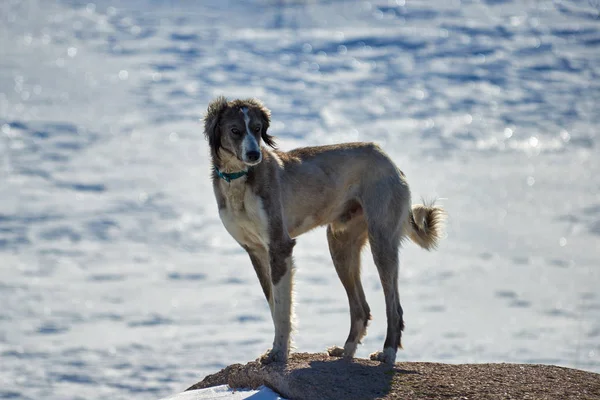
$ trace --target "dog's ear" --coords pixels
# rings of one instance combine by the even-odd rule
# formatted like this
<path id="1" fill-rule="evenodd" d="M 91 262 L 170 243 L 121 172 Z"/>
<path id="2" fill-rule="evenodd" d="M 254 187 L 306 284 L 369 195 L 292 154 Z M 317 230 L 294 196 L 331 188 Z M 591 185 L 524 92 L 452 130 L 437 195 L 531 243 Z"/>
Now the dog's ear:
<path id="1" fill-rule="evenodd" d="M 270 120 L 271 114 L 270 110 L 258 99 L 251 99 L 251 103 L 258 109 L 261 115 L 262 123 L 262 128 L 261 137 L 264 143 L 272 148 L 276 148 L 275 137 L 268 134 L 267 132 L 269 128 L 270 124 Z"/>
<path id="2" fill-rule="evenodd" d="M 209 145 L 218 157 L 218 151 L 221 145 L 219 126 L 220 120 L 223 113 L 228 108 L 228 102 L 226 98 L 222 96 L 219 96 L 208 105 L 207 112 L 204 118 L 204 133 L 207 140 L 209 141 Z"/>

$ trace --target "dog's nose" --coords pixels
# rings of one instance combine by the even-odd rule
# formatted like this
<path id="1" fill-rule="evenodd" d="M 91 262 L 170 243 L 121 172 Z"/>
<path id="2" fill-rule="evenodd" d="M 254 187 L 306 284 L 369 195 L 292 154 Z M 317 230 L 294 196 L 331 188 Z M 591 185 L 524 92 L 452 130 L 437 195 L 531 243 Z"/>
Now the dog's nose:
<path id="1" fill-rule="evenodd" d="M 246 158 L 247 156 L 248 161 L 253 162 L 259 160 L 260 156 L 260 152 L 256 151 L 250 151 L 246 153 Z"/>

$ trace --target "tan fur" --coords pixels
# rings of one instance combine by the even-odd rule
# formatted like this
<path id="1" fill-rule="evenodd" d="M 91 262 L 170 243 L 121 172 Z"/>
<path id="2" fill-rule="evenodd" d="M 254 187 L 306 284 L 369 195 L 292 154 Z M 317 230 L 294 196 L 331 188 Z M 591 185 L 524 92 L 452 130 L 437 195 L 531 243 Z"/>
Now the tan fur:
<path id="1" fill-rule="evenodd" d="M 408 233 L 409 238 L 415 243 L 425 249 L 430 250 L 434 249 L 438 246 L 439 242 L 443 235 L 443 228 L 446 217 L 446 213 L 442 208 L 432 203 L 428 205 L 418 204 L 412 206 L 412 214 L 408 221 L 405 225 L 405 229 Z"/>
<path id="2" fill-rule="evenodd" d="M 329 349 L 332 355 L 353 357 L 358 343 L 365 334 L 370 315 L 360 278 L 360 252 L 368 240 L 379 273 L 385 297 L 388 329 L 383 351 L 373 354 L 371 358 L 390 363 L 394 363 L 397 348 L 401 346 L 401 332 L 404 325 L 398 290 L 398 251 L 402 238 L 407 237 L 425 249 L 434 249 L 441 237 L 445 213 L 442 208 L 432 205 L 416 205 L 411 208 L 410 191 L 404 175 L 378 145 L 371 143 L 348 143 L 328 146 L 306 147 L 284 152 L 262 146 L 259 164 L 250 163 L 244 143 L 263 142 L 274 148 L 274 138 L 267 133 L 270 122 L 270 111 L 257 99 L 227 101 L 223 98 L 218 98 L 209 105 L 205 121 L 205 134 L 209 142 L 214 165 L 213 186 L 222 221 L 232 236 L 248 252 L 272 312 L 275 329 L 273 349 L 263 356 L 263 362 L 284 361 L 289 355 L 292 313 L 291 296 L 293 266 L 292 253 L 296 237 L 319 226 L 327 226 L 327 237 L 334 266 L 348 295 L 351 319 L 350 332 L 343 349 L 336 347 Z M 227 182 L 218 176 L 217 169 L 223 173 L 247 171 L 246 176 Z"/>

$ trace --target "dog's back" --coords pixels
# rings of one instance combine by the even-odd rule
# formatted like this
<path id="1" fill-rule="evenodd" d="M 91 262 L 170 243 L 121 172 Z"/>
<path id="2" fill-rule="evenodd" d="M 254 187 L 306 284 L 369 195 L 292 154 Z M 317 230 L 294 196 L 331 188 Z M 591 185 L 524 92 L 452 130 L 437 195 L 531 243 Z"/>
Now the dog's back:
<path id="1" fill-rule="evenodd" d="M 370 204 L 371 214 L 366 216 L 375 219 L 386 219 L 401 227 L 405 221 L 409 221 L 410 191 L 404 175 L 378 145 L 372 143 L 357 142 L 332 145 L 299 148 L 286 152 L 274 151 L 274 157 L 285 173 L 280 174 L 283 203 L 290 233 L 294 237 L 316 227 L 334 223 L 340 228 L 353 217 L 362 213 L 363 204 Z M 390 209 L 405 210 L 395 220 Z"/>

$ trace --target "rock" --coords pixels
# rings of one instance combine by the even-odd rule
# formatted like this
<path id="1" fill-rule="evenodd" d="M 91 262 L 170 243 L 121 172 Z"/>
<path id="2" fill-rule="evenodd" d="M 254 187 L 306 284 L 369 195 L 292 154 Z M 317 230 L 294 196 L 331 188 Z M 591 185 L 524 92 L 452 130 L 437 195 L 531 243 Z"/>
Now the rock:
<path id="1" fill-rule="evenodd" d="M 191 390 L 226 384 L 233 388 L 256 388 L 262 385 L 269 387 L 290 400 L 315 399 L 323 400 L 380 399 L 579 399 L 600 399 L 600 374 L 573 369 L 546 365 L 520 364 L 466 364 L 456 365 L 436 363 L 408 362 L 398 363 L 393 367 L 365 359 L 344 360 L 330 357 L 325 354 L 295 353 L 286 364 L 278 363 L 263 366 L 259 361 L 250 362 L 245 365 L 234 364 L 213 375 L 208 376 L 187 390 Z"/>

